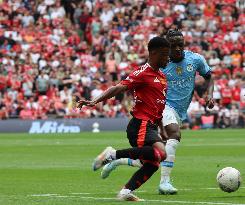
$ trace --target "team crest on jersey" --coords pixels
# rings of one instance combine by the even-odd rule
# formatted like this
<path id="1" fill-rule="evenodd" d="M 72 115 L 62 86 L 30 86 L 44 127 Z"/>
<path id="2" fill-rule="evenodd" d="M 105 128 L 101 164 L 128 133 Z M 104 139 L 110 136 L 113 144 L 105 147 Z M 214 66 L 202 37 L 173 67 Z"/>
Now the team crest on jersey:
<path id="1" fill-rule="evenodd" d="M 190 64 L 187 65 L 187 70 L 188 72 L 192 72 L 193 70 L 193 66 Z"/>
<path id="2" fill-rule="evenodd" d="M 184 72 L 183 71 L 182 67 L 178 66 L 176 69 L 176 73 L 179 75 L 180 75 Z"/>
<path id="3" fill-rule="evenodd" d="M 166 79 L 164 78 L 160 78 L 160 82 L 162 85 L 166 85 L 167 83 L 166 84 Z"/>

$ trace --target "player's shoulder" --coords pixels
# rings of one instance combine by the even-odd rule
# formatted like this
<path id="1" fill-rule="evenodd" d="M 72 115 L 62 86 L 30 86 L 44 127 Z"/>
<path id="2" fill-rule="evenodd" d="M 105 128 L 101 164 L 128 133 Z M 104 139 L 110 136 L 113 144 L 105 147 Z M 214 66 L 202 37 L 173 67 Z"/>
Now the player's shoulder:
<path id="1" fill-rule="evenodd" d="M 159 69 L 159 74 L 162 78 L 166 79 L 167 78 L 165 73 L 164 73 L 160 70 Z"/>
<path id="2" fill-rule="evenodd" d="M 186 57 L 198 58 L 203 57 L 201 54 L 194 52 L 193 52 L 189 50 L 184 50 L 185 56 Z"/>
<path id="3" fill-rule="evenodd" d="M 204 56 L 198 53 L 193 52 L 188 50 L 184 50 L 185 56 L 185 58 L 190 59 L 194 61 L 204 60 Z"/>
<path id="4" fill-rule="evenodd" d="M 142 65 L 135 69 L 132 73 L 134 76 L 138 76 L 141 75 L 141 76 L 147 73 L 145 71 L 149 68 L 150 68 L 149 64 L 147 63 L 143 65 Z"/>

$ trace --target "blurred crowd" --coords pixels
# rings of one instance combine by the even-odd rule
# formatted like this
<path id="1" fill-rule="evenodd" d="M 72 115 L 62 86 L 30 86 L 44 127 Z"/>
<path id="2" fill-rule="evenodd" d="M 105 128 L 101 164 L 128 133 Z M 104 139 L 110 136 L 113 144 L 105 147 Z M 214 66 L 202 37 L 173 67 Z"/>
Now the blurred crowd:
<path id="1" fill-rule="evenodd" d="M 132 69 L 146 62 L 147 52 L 147 43 L 153 36 L 165 34 L 169 28 L 180 28 L 185 36 L 186 48 L 204 55 L 208 63 L 212 68 L 215 80 L 215 86 L 214 97 L 216 101 L 215 109 L 207 111 L 203 100 L 200 96 L 205 87 L 198 75 L 196 91 L 188 111 L 188 119 L 185 124 L 187 127 L 198 128 L 205 125 L 209 127 L 212 121 L 212 126 L 221 127 L 231 127 L 244 126 L 245 112 L 245 26 L 244 1 L 234 0 L 173 0 L 169 1 L 155 0 L 92 0 L 0 0 L 0 119 L 16 118 L 27 119 L 45 119 L 49 117 L 85 118 L 98 117 L 128 117 L 132 102 L 131 95 L 127 93 L 108 100 L 107 104 L 100 104 L 91 109 L 73 110 L 72 105 L 72 94 L 88 99 L 96 97 L 110 86 L 117 83 L 126 76 Z"/>

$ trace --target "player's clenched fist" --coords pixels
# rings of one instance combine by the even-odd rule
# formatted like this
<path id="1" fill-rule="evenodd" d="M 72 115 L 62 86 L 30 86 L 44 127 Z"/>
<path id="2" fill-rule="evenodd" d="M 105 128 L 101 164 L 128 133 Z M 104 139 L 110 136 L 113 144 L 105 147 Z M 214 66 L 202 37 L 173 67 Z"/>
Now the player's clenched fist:
<path id="1" fill-rule="evenodd" d="M 87 106 L 88 106 L 92 107 L 96 105 L 97 104 L 93 101 L 83 100 L 79 100 L 77 103 L 77 108 L 81 109 L 84 105 Z"/>

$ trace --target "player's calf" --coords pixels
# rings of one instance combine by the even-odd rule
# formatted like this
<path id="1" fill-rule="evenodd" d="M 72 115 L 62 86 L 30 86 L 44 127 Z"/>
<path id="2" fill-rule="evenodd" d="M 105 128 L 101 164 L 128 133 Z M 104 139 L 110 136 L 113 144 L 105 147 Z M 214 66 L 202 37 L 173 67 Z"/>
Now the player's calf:
<path id="1" fill-rule="evenodd" d="M 135 173 L 128 182 L 125 186 L 128 189 L 132 191 L 137 189 L 143 184 L 158 170 L 159 166 L 159 162 L 155 161 L 145 160 L 143 162 L 143 166 L 138 170 Z"/>
<path id="2" fill-rule="evenodd" d="M 141 160 L 134 160 L 127 158 L 122 158 L 120 159 L 114 160 L 111 162 L 107 164 L 102 168 L 101 175 L 102 179 L 107 179 L 105 178 L 109 177 L 110 173 L 114 170 L 115 170 L 117 166 L 122 165 L 126 165 L 134 167 L 142 167 L 142 165 L 140 161 Z"/>

